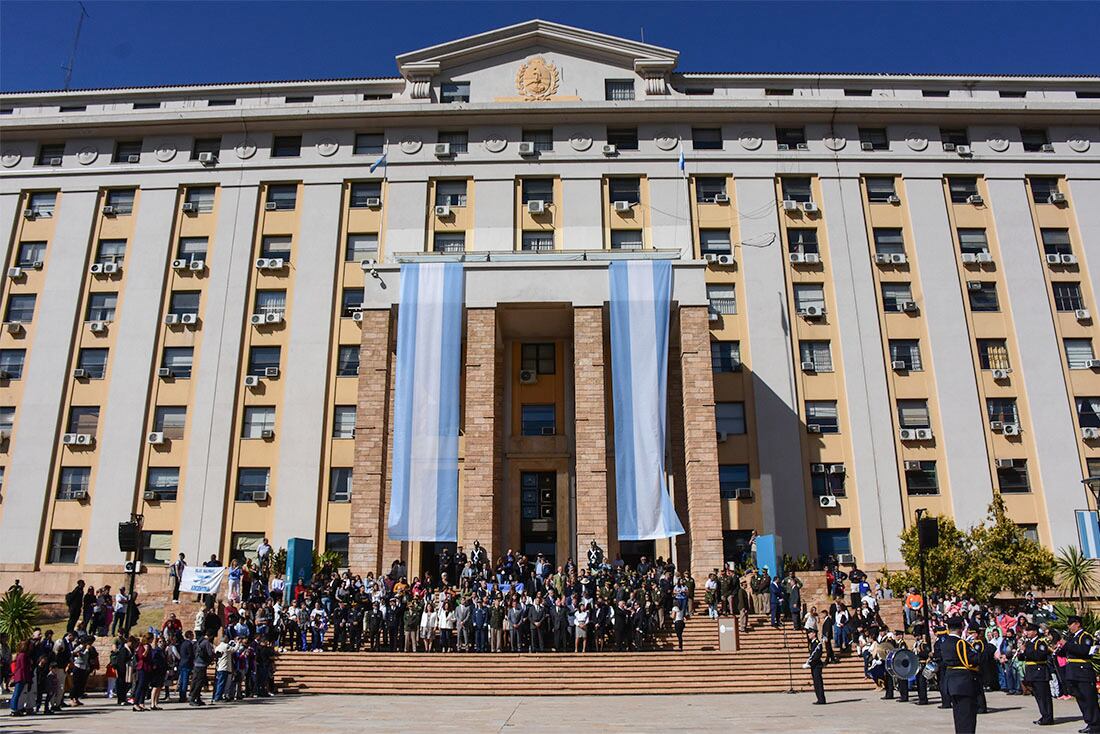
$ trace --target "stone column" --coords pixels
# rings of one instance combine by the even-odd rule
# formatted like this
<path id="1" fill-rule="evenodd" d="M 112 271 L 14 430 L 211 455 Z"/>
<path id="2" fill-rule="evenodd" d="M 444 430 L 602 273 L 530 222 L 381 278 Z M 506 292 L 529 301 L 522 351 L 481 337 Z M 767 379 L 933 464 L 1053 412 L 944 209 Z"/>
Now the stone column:
<path id="1" fill-rule="evenodd" d="M 684 306 L 679 309 L 680 337 L 680 372 L 682 403 L 685 489 L 687 509 L 686 522 L 691 544 L 690 567 L 695 578 L 701 581 L 714 568 L 721 567 L 723 560 L 722 510 L 720 503 L 716 434 L 707 309 L 703 306 Z M 682 558 L 679 565 L 685 565 Z"/>
<path id="2" fill-rule="evenodd" d="M 384 555 L 385 513 L 388 482 L 389 453 L 392 449 L 391 404 L 393 353 L 391 347 L 391 314 L 389 310 L 373 310 L 363 312 L 355 435 L 355 451 L 349 539 L 349 566 L 358 573 L 385 571 L 382 564 L 392 562 L 393 557 Z"/>
<path id="3" fill-rule="evenodd" d="M 577 553 L 575 557 L 578 563 L 584 564 L 590 542 L 594 539 L 609 555 L 608 471 L 604 333 L 604 315 L 602 307 L 574 307 L 573 337 L 575 402 L 575 444 Z"/>
<path id="4" fill-rule="evenodd" d="M 492 559 L 499 551 L 497 536 L 499 513 L 498 491 L 502 471 L 501 426 L 502 391 L 498 390 L 500 379 L 497 350 L 496 308 L 470 308 L 466 313 L 464 456 L 462 467 L 462 485 L 460 497 L 459 544 L 468 550 L 477 539 Z"/>

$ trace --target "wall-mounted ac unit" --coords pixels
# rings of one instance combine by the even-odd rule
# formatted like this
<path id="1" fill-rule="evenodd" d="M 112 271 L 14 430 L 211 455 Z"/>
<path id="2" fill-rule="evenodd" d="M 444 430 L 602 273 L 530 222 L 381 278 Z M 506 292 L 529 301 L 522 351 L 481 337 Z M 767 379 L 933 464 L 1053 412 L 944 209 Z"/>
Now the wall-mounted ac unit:
<path id="1" fill-rule="evenodd" d="M 107 322 L 103 321 L 93 321 L 89 323 L 89 329 L 92 333 L 101 334 L 107 332 Z"/>
<path id="2" fill-rule="evenodd" d="M 1018 436 L 1021 432 L 1021 428 L 1019 424 L 1011 423 L 1005 423 L 1002 429 L 1002 434 L 1006 436 Z"/>
<path id="3" fill-rule="evenodd" d="M 786 200 L 786 199 L 781 202 L 781 206 L 784 211 L 796 211 L 799 209 L 798 202 L 793 200 Z"/>
<path id="4" fill-rule="evenodd" d="M 992 369 L 992 378 L 995 380 L 1005 380 L 1009 378 L 1009 374 L 1011 373 L 1011 369 Z"/>
<path id="5" fill-rule="evenodd" d="M 546 209 L 546 205 L 544 201 L 540 200 L 532 200 L 527 203 L 527 210 L 529 214 L 536 215 L 543 214 Z"/>
<path id="6" fill-rule="evenodd" d="M 265 429 L 261 431 L 261 439 L 266 440 L 270 440 L 274 439 L 275 435 L 275 431 L 272 429 Z"/>
<path id="7" fill-rule="evenodd" d="M 175 325 L 179 323 L 180 319 L 179 315 L 175 314 L 167 314 L 164 319 L 164 323 L 168 325 Z"/>
<path id="8" fill-rule="evenodd" d="M 7 273 L 7 278 L 14 280 L 18 280 L 24 276 L 24 272 L 22 267 L 14 266 L 8 268 Z"/>
<path id="9" fill-rule="evenodd" d="M 1067 201 L 1065 194 L 1061 192 L 1053 192 L 1048 196 L 1047 203 L 1056 205 L 1065 204 Z"/>
<path id="10" fill-rule="evenodd" d="M 613 144 L 605 144 L 602 148 L 603 155 L 608 156 L 613 156 L 617 154 L 617 147 Z"/>
<path id="11" fill-rule="evenodd" d="M 154 445 L 161 445 L 165 443 L 165 436 L 163 432 L 150 432 L 147 436 L 147 443 Z"/>
<path id="12" fill-rule="evenodd" d="M 743 488 L 745 487 L 735 489 L 734 494 L 734 499 L 741 500 L 749 500 L 753 499 L 753 490 L 750 488 Z"/>
<path id="13" fill-rule="evenodd" d="M 848 553 L 836 554 L 836 559 L 838 564 L 847 565 L 855 565 L 855 555 Z"/>
<path id="14" fill-rule="evenodd" d="M 268 491 L 264 490 L 256 491 L 251 493 L 251 502 L 264 502 L 268 500 L 269 496 Z"/>
<path id="15" fill-rule="evenodd" d="M 265 367 L 264 370 L 264 377 L 268 379 L 274 379 L 279 377 L 280 373 L 279 367 Z"/>
<path id="16" fill-rule="evenodd" d="M 185 270 L 189 269 L 190 264 L 187 259 L 176 259 L 172 261 L 172 269 L 177 270 Z"/>
<path id="17" fill-rule="evenodd" d="M 537 383 L 538 379 L 537 371 L 524 369 L 525 370 L 520 370 L 519 377 L 520 384 L 528 385 Z"/>
<path id="18" fill-rule="evenodd" d="M 916 429 L 911 429 L 903 428 L 899 430 L 899 436 L 900 440 L 905 441 L 912 441 L 916 440 Z"/>
<path id="19" fill-rule="evenodd" d="M 804 212 L 809 213 L 815 213 L 819 211 L 820 207 L 816 203 L 811 201 L 806 202 L 802 203 L 801 207 Z"/>
<path id="20" fill-rule="evenodd" d="M 824 495 L 818 498 L 819 506 L 824 509 L 836 508 L 838 505 L 837 497 L 833 495 Z"/>
<path id="21" fill-rule="evenodd" d="M 999 469 L 1004 468 L 1013 468 L 1015 465 L 1015 459 L 1008 459 L 1000 458 L 995 460 L 996 467 Z"/>
<path id="22" fill-rule="evenodd" d="M 436 143 L 434 146 L 434 154 L 438 157 L 448 157 L 452 155 L 452 151 L 450 143 Z"/>
<path id="23" fill-rule="evenodd" d="M 532 156 L 537 153 L 534 142 L 525 141 L 518 143 L 518 153 L 522 156 Z"/>
<path id="24" fill-rule="evenodd" d="M 260 377 L 256 375 L 246 375 L 243 381 L 243 385 L 247 388 L 253 388 L 259 386 L 261 381 Z"/>
<path id="25" fill-rule="evenodd" d="M 713 202 L 717 204 L 725 204 L 729 203 L 729 198 L 728 194 L 724 193 L 718 193 L 714 195 Z"/>
<path id="26" fill-rule="evenodd" d="M 1091 320 L 1091 316 L 1089 310 L 1083 308 L 1081 309 L 1076 309 L 1074 312 L 1075 319 L 1078 321 L 1087 321 Z"/>
<path id="27" fill-rule="evenodd" d="M 205 261 L 201 259 L 197 259 L 190 262 L 189 270 L 194 272 L 203 271 L 205 268 Z"/>
<path id="28" fill-rule="evenodd" d="M 972 194 L 967 197 L 966 203 L 971 205 L 978 206 L 984 205 L 984 199 L 981 195 L 977 194 Z"/>
<path id="29" fill-rule="evenodd" d="M 449 217 L 451 214 L 451 209 L 449 205 L 438 205 L 434 207 L 434 214 L 436 217 L 443 218 Z"/>
<path id="30" fill-rule="evenodd" d="M 614 211 L 621 213 L 630 212 L 634 204 L 628 201 L 614 201 L 613 204 Z"/>
<path id="31" fill-rule="evenodd" d="M 193 213 L 197 211 L 196 203 L 192 202 L 184 202 L 182 205 L 182 211 L 185 213 Z"/>
<path id="32" fill-rule="evenodd" d="M 933 437 L 933 432 L 931 428 L 921 428 L 915 430 L 916 440 L 926 441 L 927 440 L 931 440 Z"/>
<path id="33" fill-rule="evenodd" d="M 908 370 L 907 362 L 903 360 L 895 360 L 891 362 L 891 368 L 895 371 L 904 371 Z"/>
<path id="34" fill-rule="evenodd" d="M 198 318 L 197 314 L 193 313 L 186 313 L 180 315 L 180 323 L 184 325 L 188 325 L 192 326 L 197 325 Z"/>
<path id="35" fill-rule="evenodd" d="M 198 162 L 203 165 L 214 165 L 217 161 L 217 156 L 212 152 L 200 152 L 198 156 Z"/>

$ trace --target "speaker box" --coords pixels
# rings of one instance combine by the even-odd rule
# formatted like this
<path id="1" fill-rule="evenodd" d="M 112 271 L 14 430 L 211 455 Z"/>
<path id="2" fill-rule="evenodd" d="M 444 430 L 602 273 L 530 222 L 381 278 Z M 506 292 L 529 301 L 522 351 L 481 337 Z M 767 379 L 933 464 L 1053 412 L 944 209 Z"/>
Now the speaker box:
<path id="1" fill-rule="evenodd" d="M 131 522 L 121 522 L 118 527 L 118 532 L 119 548 L 121 552 L 134 552 L 139 550 L 139 527 L 137 523 Z"/>
<path id="2" fill-rule="evenodd" d="M 920 550 L 929 550 L 938 546 L 939 542 L 939 531 L 937 518 L 933 517 L 923 517 L 918 522 L 918 538 Z"/>

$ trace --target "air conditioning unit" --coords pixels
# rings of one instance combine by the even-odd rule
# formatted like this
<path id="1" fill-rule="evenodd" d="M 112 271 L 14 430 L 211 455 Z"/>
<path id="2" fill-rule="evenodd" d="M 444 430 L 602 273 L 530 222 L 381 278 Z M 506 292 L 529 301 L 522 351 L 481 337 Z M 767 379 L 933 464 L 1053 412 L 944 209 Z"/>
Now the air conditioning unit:
<path id="1" fill-rule="evenodd" d="M 525 141 L 518 144 L 518 153 L 522 156 L 532 156 L 536 154 L 535 144 L 532 142 Z"/>
<path id="2" fill-rule="evenodd" d="M 555 435 L 555 426 L 542 426 L 540 430 L 540 434 L 544 436 L 551 436 Z"/>
<path id="3" fill-rule="evenodd" d="M 116 213 L 116 208 L 111 205 L 104 205 L 101 211 L 104 216 L 114 216 Z"/>
<path id="4" fill-rule="evenodd" d="M 72 433 L 67 433 L 62 435 L 62 445 L 76 445 L 76 434 Z"/>
<path id="5" fill-rule="evenodd" d="M 781 152 L 788 151 L 790 150 L 790 145 L 785 143 L 777 143 L 777 150 Z"/>
<path id="6" fill-rule="evenodd" d="M 984 251 L 977 254 L 976 259 L 979 264 L 991 264 L 993 261 L 993 257 L 991 253 L 987 251 Z"/>
<path id="7" fill-rule="evenodd" d="M 274 439 L 275 435 L 275 431 L 271 429 L 265 429 L 261 431 L 261 438 L 264 440 L 270 440 Z"/>
<path id="8" fill-rule="evenodd" d="M 255 326 L 262 325 L 266 322 L 265 315 L 263 314 L 252 314 L 250 317 L 250 323 Z"/>
<path id="9" fill-rule="evenodd" d="M 58 166 L 62 165 L 63 161 L 63 157 L 54 157 L 49 159 L 49 165 L 54 166 Z"/>
<path id="10" fill-rule="evenodd" d="M 5 324 L 6 329 L 9 334 L 16 335 L 20 334 L 24 332 L 24 327 L 22 323 L 17 321 L 13 321 Z"/>
<path id="11" fill-rule="evenodd" d="M 823 306 L 806 306 L 799 310 L 799 314 L 809 320 L 821 318 L 824 314 L 825 310 Z"/>
<path id="12" fill-rule="evenodd" d="M 901 201 L 900 196 L 896 195 L 889 195 L 886 199 L 886 203 L 893 205 L 900 205 Z"/>
<path id="13" fill-rule="evenodd" d="M 143 565 L 139 560 L 132 560 L 124 563 L 123 570 L 126 573 L 141 573 Z"/>
<path id="14" fill-rule="evenodd" d="M 269 493 L 265 489 L 260 491 L 255 491 L 251 493 L 251 502 L 263 502 L 267 501 L 269 497 Z"/>
<path id="15" fill-rule="evenodd" d="M 264 207 L 266 211 L 276 211 L 278 208 L 277 202 L 271 201 L 265 202 Z"/>
<path id="16" fill-rule="evenodd" d="M 971 280 L 966 283 L 968 290 L 976 291 L 982 289 L 982 281 L 977 281 Z"/>
<path id="17" fill-rule="evenodd" d="M 280 374 L 280 371 L 279 367 L 266 367 L 264 370 L 264 377 L 271 379 L 278 378 Z"/>
<path id="18" fill-rule="evenodd" d="M 212 152 L 200 152 L 198 155 L 198 162 L 203 165 L 214 165 L 217 161 L 216 155 Z"/>
<path id="19" fill-rule="evenodd" d="M 362 322 L 363 318 L 363 311 L 354 311 L 351 316 L 353 322 Z"/>
<path id="20" fill-rule="evenodd" d="M 195 203 L 191 202 L 185 202 L 182 206 L 182 211 L 185 213 L 192 213 L 196 212 L 196 207 Z"/>
<path id="21" fill-rule="evenodd" d="M 197 260 L 192 260 L 189 266 L 189 270 L 195 272 L 202 272 L 205 268 L 205 261 L 201 259 L 195 259 Z"/>
<path id="22" fill-rule="evenodd" d="M 916 430 L 903 428 L 899 432 L 899 436 L 900 440 L 905 441 L 911 441 L 916 440 Z"/>
<path id="23" fill-rule="evenodd" d="M 712 201 L 717 204 L 724 204 L 729 203 L 729 198 L 728 194 L 724 193 L 716 193 Z"/>
<path id="24" fill-rule="evenodd" d="M 854 554 L 845 553 L 843 554 L 837 554 L 836 559 L 838 564 L 849 565 L 855 565 L 855 558 Z"/>
<path id="25" fill-rule="evenodd" d="M 891 368 L 895 371 L 904 371 L 908 370 L 907 362 L 900 360 L 896 360 L 891 362 Z"/>
<path id="26" fill-rule="evenodd" d="M 814 362 L 810 361 L 801 361 L 801 367 L 802 371 L 810 373 L 816 372 L 816 368 Z"/>
<path id="27" fill-rule="evenodd" d="M 1010 369 L 1004 369 L 1001 368 L 997 369 L 992 369 L 992 378 L 995 380 L 1004 380 L 1008 379 L 1011 371 Z"/>
<path id="28" fill-rule="evenodd" d="M 196 325 L 198 318 L 197 314 L 191 313 L 180 314 L 180 323 L 183 325 Z"/>
<path id="29" fill-rule="evenodd" d="M 717 442 L 722 443 L 728 440 L 729 436 L 729 433 L 725 431 L 716 431 L 716 438 Z"/>
<path id="30" fill-rule="evenodd" d="M 96 333 L 98 334 L 107 332 L 107 322 L 103 321 L 94 321 L 89 323 L 89 329 L 92 333 Z"/>
<path id="31" fill-rule="evenodd" d="M 281 324 L 284 320 L 284 315 L 280 312 L 274 312 L 265 314 L 265 324 Z"/>
<path id="32" fill-rule="evenodd" d="M 163 432 L 150 432 L 147 436 L 147 443 L 154 445 L 163 445 L 165 442 L 165 436 Z"/>
<path id="33" fill-rule="evenodd" d="M 537 383 L 538 379 L 538 373 L 534 370 L 520 370 L 519 377 L 520 383 L 528 385 Z"/>
<path id="34" fill-rule="evenodd" d="M 1085 361 L 1085 367 L 1089 369 L 1100 369 L 1100 359 L 1090 359 Z"/>
<path id="35" fill-rule="evenodd" d="M 94 435 L 90 434 L 78 433 L 76 436 L 76 444 L 83 446 L 90 446 L 95 443 L 95 439 Z"/>
<path id="36" fill-rule="evenodd" d="M 838 499 L 833 495 L 825 495 L 818 498 L 819 506 L 824 509 L 836 508 L 838 505 Z"/>
<path id="37" fill-rule="evenodd" d="M 545 213 L 546 206 L 545 202 L 541 200 L 532 200 L 527 203 L 527 210 L 529 214 L 536 215 Z"/>
<path id="38" fill-rule="evenodd" d="M 826 473 L 828 468 L 826 464 L 822 463 L 811 463 L 811 474 L 822 474 Z"/>
<path id="39" fill-rule="evenodd" d="M 1055 152 L 1053 144 L 1047 143 L 1041 145 L 1040 152 L 1051 153 Z"/>
<path id="40" fill-rule="evenodd" d="M 613 156 L 617 154 L 617 147 L 613 144 L 605 144 L 602 148 L 603 155 L 608 156 Z"/>
<path id="41" fill-rule="evenodd" d="M 1015 459 L 996 459 L 995 462 L 996 468 L 1000 469 L 1003 468 L 1013 468 L 1015 464 Z"/>
<path id="42" fill-rule="evenodd" d="M 631 211 L 633 204 L 628 201 L 613 201 L 613 207 L 616 212 L 624 213 Z"/>
<path id="43" fill-rule="evenodd" d="M 1069 254 L 1062 254 L 1061 257 L 1061 265 L 1077 265 L 1077 259 L 1075 255 Z"/>
<path id="44" fill-rule="evenodd" d="M 156 492 L 152 490 L 148 490 L 143 492 L 143 497 L 144 501 L 149 502 L 157 501 L 158 497 Z"/>
<path id="45" fill-rule="evenodd" d="M 874 256 L 874 262 L 877 264 L 889 264 L 891 261 L 891 255 L 888 253 L 876 253 Z"/>
<path id="46" fill-rule="evenodd" d="M 179 315 L 175 314 L 167 314 L 164 319 L 164 323 L 168 325 L 175 325 L 179 323 L 180 319 Z"/>
<path id="47" fill-rule="evenodd" d="M 246 375 L 243 382 L 244 387 L 253 388 L 259 386 L 261 381 L 261 377 L 254 375 Z"/>
<path id="48" fill-rule="evenodd" d="M 109 262 L 103 264 L 102 272 L 106 275 L 113 275 L 118 273 L 121 269 L 121 264 L 117 262 Z"/>
<path id="49" fill-rule="evenodd" d="M 256 262 L 257 269 L 264 270 L 272 270 L 276 271 L 281 270 L 285 267 L 286 261 L 282 258 L 259 258 Z"/>
<path id="50" fill-rule="evenodd" d="M 734 499 L 741 500 L 749 500 L 753 499 L 753 490 L 750 488 L 736 488 L 734 492 Z"/>
<path id="51" fill-rule="evenodd" d="M 1020 435 L 1021 429 L 1020 425 L 1015 423 L 1005 423 L 1002 428 L 1002 434 L 1006 436 L 1016 436 Z"/>
<path id="52" fill-rule="evenodd" d="M 13 267 L 9 267 L 7 271 L 7 276 L 9 279 L 16 280 L 21 278 L 24 274 L 23 268 L 16 266 Z"/>
<path id="53" fill-rule="evenodd" d="M 875 149 L 873 143 L 869 142 L 861 142 L 861 150 L 866 151 L 872 151 Z"/>
<path id="54" fill-rule="evenodd" d="M 187 270 L 190 264 L 187 259 L 176 259 L 172 261 L 171 267 L 175 270 Z"/>
<path id="55" fill-rule="evenodd" d="M 72 377 L 75 379 L 83 379 L 87 377 L 86 370 L 82 368 L 76 368 L 73 370 Z"/>
<path id="56" fill-rule="evenodd" d="M 810 433 L 820 434 L 823 430 L 819 424 L 807 424 L 807 432 Z"/>
<path id="57" fill-rule="evenodd" d="M 1057 205 L 1061 204 L 1065 204 L 1067 200 L 1065 194 L 1061 192 L 1052 192 L 1048 197 L 1047 201 L 1049 204 L 1053 204 Z"/>
<path id="58" fill-rule="evenodd" d="M 903 462 L 905 471 L 920 471 L 922 467 L 921 468 L 921 463 L 922 462 L 918 461 L 907 460 Z"/>
<path id="59" fill-rule="evenodd" d="M 846 475 L 846 469 L 843 464 L 831 464 L 828 469 L 829 474 L 838 475 Z"/>
<path id="60" fill-rule="evenodd" d="M 798 201 L 784 199 L 781 204 L 784 211 L 795 211 L 799 210 Z"/>
<path id="61" fill-rule="evenodd" d="M 1057 254 L 1046 254 L 1045 257 L 1047 264 L 1051 266 L 1056 266 L 1061 264 L 1061 255 Z"/>
<path id="62" fill-rule="evenodd" d="M 919 309 L 917 305 L 914 301 L 902 301 L 898 304 L 901 311 L 907 313 L 916 313 Z"/>
<path id="63" fill-rule="evenodd" d="M 36 214 L 35 210 L 30 208 L 23 209 L 23 217 L 28 220 L 32 220 L 35 219 Z"/>
<path id="64" fill-rule="evenodd" d="M 792 264 L 798 264 L 805 263 L 805 256 L 803 253 L 793 252 L 789 254 L 789 262 Z"/>
<path id="65" fill-rule="evenodd" d="M 133 164 L 140 163 L 140 154 L 132 154 L 127 156 L 127 162 Z"/>
<path id="66" fill-rule="evenodd" d="M 436 143 L 434 146 L 434 154 L 438 157 L 448 157 L 452 155 L 451 147 L 450 143 Z"/>
<path id="67" fill-rule="evenodd" d="M 907 256 L 902 253 L 893 253 L 889 255 L 891 265 L 892 264 L 903 264 L 907 263 Z"/>
<path id="68" fill-rule="evenodd" d="M 88 491 L 85 489 L 75 489 L 71 491 L 69 496 L 72 500 L 83 501 L 88 499 Z"/>
<path id="69" fill-rule="evenodd" d="M 158 377 L 163 378 L 172 378 L 172 372 L 171 368 L 167 367 L 159 367 L 158 370 Z"/>
<path id="70" fill-rule="evenodd" d="M 1086 440 L 1094 440 L 1100 438 L 1100 428 L 1090 427 L 1086 427 L 1081 429 L 1082 438 Z"/>
<path id="71" fill-rule="evenodd" d="M 438 205 L 434 207 L 434 214 L 436 217 L 443 218 L 449 217 L 451 214 L 451 210 L 449 205 Z"/>
<path id="72" fill-rule="evenodd" d="M 104 270 L 103 271 L 104 265 L 101 263 L 92 263 L 89 268 L 89 273 L 93 275 L 99 275 L 103 274 Z"/>
<path id="73" fill-rule="evenodd" d="M 1087 321 L 1091 320 L 1091 316 L 1088 309 L 1076 309 L 1074 312 L 1075 319 L 1080 322 Z"/>
<path id="74" fill-rule="evenodd" d="M 808 143 L 801 142 L 796 144 L 796 150 L 801 151 L 809 151 Z"/>
<path id="75" fill-rule="evenodd" d="M 719 313 L 715 311 L 708 311 L 708 321 L 715 322 L 719 321 L 721 317 Z"/>
<path id="76" fill-rule="evenodd" d="M 992 421 L 989 423 L 991 432 L 1000 433 L 1003 429 L 1004 423 L 1000 421 Z"/>
<path id="77" fill-rule="evenodd" d="M 977 262 L 977 255 L 974 253 L 961 253 L 961 261 L 965 264 L 972 264 Z"/>
<path id="78" fill-rule="evenodd" d="M 734 259 L 733 255 L 727 254 L 722 254 L 718 256 L 717 263 L 723 266 L 730 266 L 734 264 Z"/>
<path id="79" fill-rule="evenodd" d="M 977 194 L 972 194 L 967 197 L 966 203 L 971 205 L 980 206 L 984 204 L 984 199 L 981 195 Z"/>
<path id="80" fill-rule="evenodd" d="M 955 145 L 954 148 L 956 153 L 960 156 L 970 156 L 972 152 L 971 146 L 967 145 Z M 946 150 L 946 144 L 945 147 Z"/>
<path id="81" fill-rule="evenodd" d="M 380 197 L 368 197 L 365 203 L 367 208 L 377 209 L 381 207 L 382 201 Z"/>
<path id="82" fill-rule="evenodd" d="M 815 213 L 819 211 L 819 208 L 817 204 L 811 201 L 806 202 L 802 203 L 801 207 L 804 212 L 809 213 Z"/>
<path id="83" fill-rule="evenodd" d="M 916 429 L 915 433 L 916 435 L 916 440 L 926 441 L 927 440 L 931 440 L 933 437 L 933 432 L 931 428 L 922 428 L 920 429 Z"/>
<path id="84" fill-rule="evenodd" d="M 702 257 L 706 262 L 711 263 L 717 263 L 718 255 L 714 253 L 704 253 Z"/>

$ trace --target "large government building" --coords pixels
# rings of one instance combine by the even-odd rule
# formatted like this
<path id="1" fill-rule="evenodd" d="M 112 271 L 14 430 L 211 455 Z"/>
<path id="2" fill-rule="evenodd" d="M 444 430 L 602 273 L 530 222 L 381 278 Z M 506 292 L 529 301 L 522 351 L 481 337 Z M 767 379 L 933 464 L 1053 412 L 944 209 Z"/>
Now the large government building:
<path id="1" fill-rule="evenodd" d="M 1014 521 L 1050 548 L 1077 542 L 1076 512 L 1093 504 L 1081 478 L 1100 473 L 1100 77 L 681 72 L 673 50 L 539 20 L 400 55 L 393 77 L 10 93 L 0 95 L 0 253 L 4 266 L 0 295 L 0 575 L 46 589 L 121 570 L 116 524 L 136 513 L 144 515 L 144 561 L 246 557 L 266 535 L 277 548 L 297 536 L 344 555 L 355 572 L 379 571 L 403 557 L 413 573 L 432 566 L 438 544 L 393 540 L 386 531 L 394 462 L 394 403 L 401 273 L 410 263 L 460 262 L 464 279 L 459 422 L 458 544 L 547 555 L 560 565 L 596 540 L 612 557 L 669 556 L 700 573 L 743 555 L 754 532 L 779 535 L 785 553 L 849 556 L 866 568 L 899 561 L 898 536 L 921 508 L 975 524 L 1000 492 Z M 671 540 L 618 540 L 609 268 L 622 260 L 672 263 L 668 342 L 666 483 L 684 533 Z M 430 397 L 440 386 L 428 379 L 412 389 Z"/>

